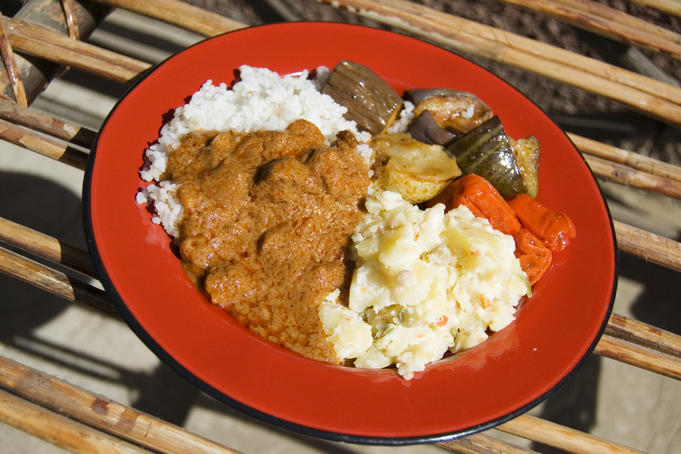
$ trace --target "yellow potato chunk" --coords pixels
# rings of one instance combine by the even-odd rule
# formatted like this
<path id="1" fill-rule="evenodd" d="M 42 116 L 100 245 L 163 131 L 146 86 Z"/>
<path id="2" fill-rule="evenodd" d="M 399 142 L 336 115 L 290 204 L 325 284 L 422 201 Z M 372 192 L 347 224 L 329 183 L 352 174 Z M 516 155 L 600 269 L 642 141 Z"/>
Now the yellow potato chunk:
<path id="1" fill-rule="evenodd" d="M 440 145 L 429 145 L 411 138 L 408 134 L 400 133 L 392 133 L 378 136 L 372 140 L 371 147 L 377 152 L 374 167 L 377 177 L 376 183 L 381 189 L 393 191 L 399 193 L 403 198 L 411 203 L 420 203 L 431 199 L 444 190 L 451 180 L 462 174 L 454 158 L 449 156 Z"/>

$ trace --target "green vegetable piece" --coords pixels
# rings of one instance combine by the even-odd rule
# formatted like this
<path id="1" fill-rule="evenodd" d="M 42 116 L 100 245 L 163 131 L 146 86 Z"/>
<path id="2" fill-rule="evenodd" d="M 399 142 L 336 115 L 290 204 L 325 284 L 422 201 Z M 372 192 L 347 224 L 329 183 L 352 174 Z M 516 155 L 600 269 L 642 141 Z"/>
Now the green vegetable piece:
<path id="1" fill-rule="evenodd" d="M 513 153 L 511 143 L 497 115 L 482 124 L 471 130 L 464 135 L 450 143 L 447 147 L 447 151 L 455 157 L 460 168 L 464 174 L 471 173 L 477 174 L 488 180 L 500 193 L 505 198 L 521 193 L 526 193 L 527 190 Z"/>

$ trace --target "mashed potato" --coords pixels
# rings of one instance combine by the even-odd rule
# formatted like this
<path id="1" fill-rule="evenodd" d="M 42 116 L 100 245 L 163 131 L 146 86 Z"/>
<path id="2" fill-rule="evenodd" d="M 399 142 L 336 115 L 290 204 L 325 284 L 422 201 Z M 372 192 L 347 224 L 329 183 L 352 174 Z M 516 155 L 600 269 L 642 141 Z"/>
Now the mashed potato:
<path id="1" fill-rule="evenodd" d="M 350 287 L 348 308 L 334 302 L 338 295 L 335 291 L 320 307 L 320 316 L 325 332 L 342 359 L 353 359 L 356 367 L 375 369 L 396 365 L 399 374 L 410 380 L 415 372 L 424 370 L 426 364 L 441 358 L 447 351 L 456 352 L 475 346 L 487 338 L 486 330 L 498 331 L 513 321 L 516 307 L 521 297 L 530 293 L 530 286 L 514 254 L 515 244 L 513 238 L 493 229 L 485 219 L 477 218 L 464 206 L 445 212 L 442 204 L 423 210 L 407 202 L 397 193 L 386 191 L 371 195 L 366 203 L 368 213 L 351 238 L 358 260 Z"/>

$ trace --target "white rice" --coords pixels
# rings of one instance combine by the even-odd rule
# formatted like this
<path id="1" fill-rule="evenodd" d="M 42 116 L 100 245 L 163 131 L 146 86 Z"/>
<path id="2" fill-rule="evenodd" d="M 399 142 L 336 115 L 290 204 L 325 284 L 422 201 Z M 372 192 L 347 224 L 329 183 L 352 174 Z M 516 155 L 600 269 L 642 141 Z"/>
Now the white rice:
<path id="1" fill-rule="evenodd" d="M 239 68 L 240 80 L 230 90 L 224 82 L 214 85 L 212 80 L 206 81 L 187 104 L 176 108 L 172 119 L 162 127 L 158 140 L 145 151 L 145 164 L 140 173 L 142 180 L 155 182 L 140 191 L 136 197 L 137 203 L 152 203 L 155 211 L 152 221 L 161 224 L 169 235 L 176 236 L 177 226 L 182 217 L 182 206 L 175 197 L 176 185 L 170 182 L 159 183 L 166 168 L 168 151 L 178 145 L 182 136 L 194 130 L 233 130 L 245 133 L 261 130 L 283 130 L 295 120 L 304 119 L 316 125 L 330 144 L 341 130 L 352 131 L 361 143 L 370 140 L 370 133 L 359 132 L 355 122 L 346 120 L 343 116 L 347 108 L 336 103 L 330 96 L 321 93 L 318 89 L 328 75 L 329 69 L 321 66 L 316 71 L 317 80 L 310 80 L 308 70 L 282 76 L 266 68 L 257 68 L 244 65 Z M 361 145 L 357 151 L 368 161 L 373 151 L 366 145 Z"/>
<path id="2" fill-rule="evenodd" d="M 394 122 L 387 130 L 387 132 L 392 133 L 402 133 L 407 132 L 409 124 L 410 124 L 413 118 L 414 104 L 409 101 L 405 100 L 401 111 L 398 117 Z"/>
<path id="3" fill-rule="evenodd" d="M 181 204 L 174 195 L 178 185 L 170 181 L 162 181 L 157 184 L 151 184 L 139 191 L 136 195 L 136 202 L 140 204 L 146 204 L 151 203 L 153 206 L 154 214 L 151 219 L 153 223 L 162 225 L 167 233 L 173 237 L 177 237 L 179 233 L 178 226 L 183 213 L 183 208 Z"/>

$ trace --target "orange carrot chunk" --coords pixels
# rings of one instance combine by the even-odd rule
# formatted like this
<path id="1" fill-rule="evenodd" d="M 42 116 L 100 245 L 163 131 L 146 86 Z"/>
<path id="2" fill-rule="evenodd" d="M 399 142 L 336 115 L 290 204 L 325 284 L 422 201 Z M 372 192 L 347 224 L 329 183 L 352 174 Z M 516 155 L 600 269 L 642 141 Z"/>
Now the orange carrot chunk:
<path id="1" fill-rule="evenodd" d="M 484 178 L 475 174 L 468 174 L 453 181 L 441 194 L 431 201 L 431 205 L 439 202 L 444 204 L 448 210 L 463 204 L 476 216 L 488 219 L 493 228 L 507 234 L 513 235 L 519 231 L 521 227 L 520 223 L 516 215 L 494 186 Z"/>
<path id="2" fill-rule="evenodd" d="M 519 194 L 508 201 L 508 204 L 515 213 L 523 226 L 535 235 L 540 238 L 547 247 L 554 252 L 563 250 L 569 242 L 569 239 L 576 237 L 576 230 L 572 221 L 567 215 L 561 212 L 550 209 L 535 199 L 525 194 Z"/>
<path id="3" fill-rule="evenodd" d="M 521 228 L 514 236 L 516 244 L 516 256 L 520 263 L 521 268 L 525 272 L 530 285 L 534 285 L 550 267 L 552 259 L 551 251 L 544 245 L 540 239 L 525 228 Z"/>

